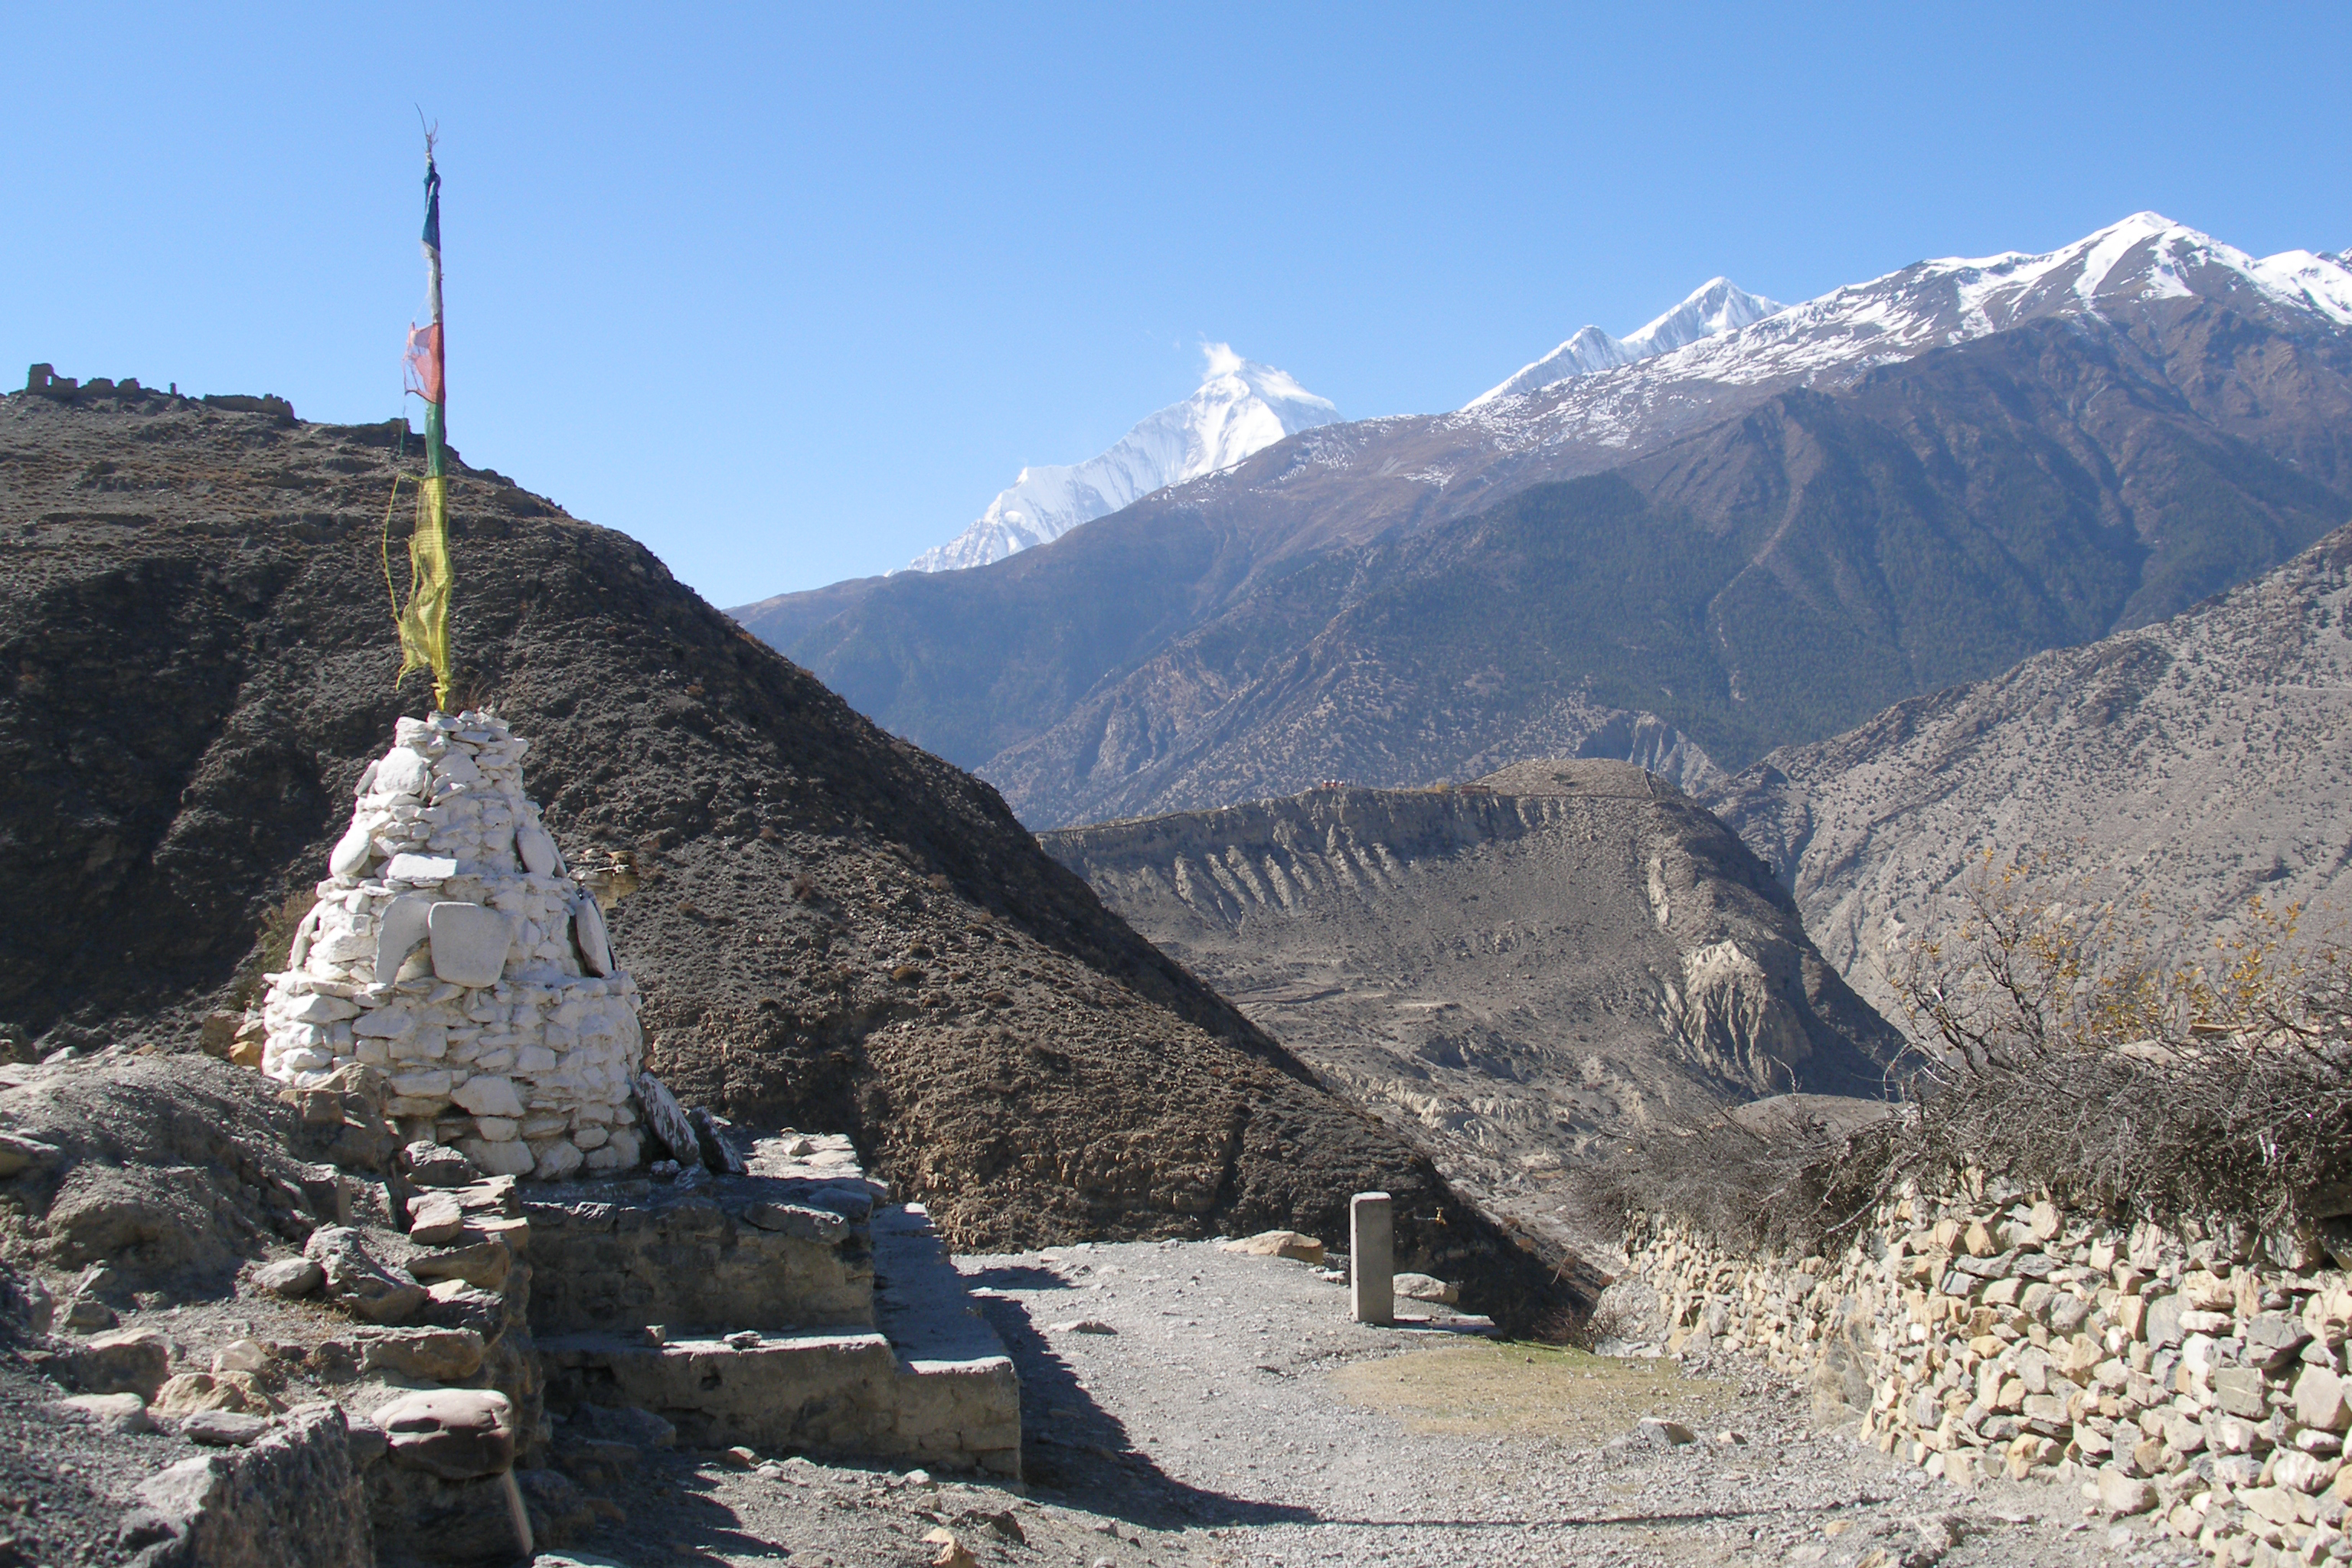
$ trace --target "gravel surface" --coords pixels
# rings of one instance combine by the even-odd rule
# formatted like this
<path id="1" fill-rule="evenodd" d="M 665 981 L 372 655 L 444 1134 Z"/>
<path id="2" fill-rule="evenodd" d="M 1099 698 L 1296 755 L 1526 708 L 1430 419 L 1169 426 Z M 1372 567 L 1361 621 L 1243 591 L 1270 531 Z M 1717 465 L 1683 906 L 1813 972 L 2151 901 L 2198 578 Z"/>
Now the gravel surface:
<path id="1" fill-rule="evenodd" d="M 916 1564 L 944 1550 L 922 1536 L 943 1528 L 980 1563 L 1127 1565 L 1822 1563 L 1835 1568 L 2190 1562 L 2186 1545 L 2083 1515 L 2080 1493 L 2063 1485 L 1991 1486 L 1970 1497 L 1836 1435 L 1811 1431 L 1805 1397 L 1748 1373 L 1688 1377 L 1672 1363 L 1476 1341 L 1430 1330 L 1362 1328 L 1346 1321 L 1344 1288 L 1302 1264 L 1226 1254 L 1206 1244 L 1105 1245 L 958 1260 L 1018 1361 L 1024 1384 L 1027 1486 L 1007 1488 L 795 1459 L 738 1470 L 714 1456 L 652 1455 L 622 1500 L 631 1520 L 589 1544 L 638 1568 L 662 1563 Z M 1700 1439 L 1675 1447 L 1634 1436 L 1649 1414 L 1688 1422 Z M 1109 1334 L 1056 1328 L 1081 1321 L 1109 1326 Z"/>

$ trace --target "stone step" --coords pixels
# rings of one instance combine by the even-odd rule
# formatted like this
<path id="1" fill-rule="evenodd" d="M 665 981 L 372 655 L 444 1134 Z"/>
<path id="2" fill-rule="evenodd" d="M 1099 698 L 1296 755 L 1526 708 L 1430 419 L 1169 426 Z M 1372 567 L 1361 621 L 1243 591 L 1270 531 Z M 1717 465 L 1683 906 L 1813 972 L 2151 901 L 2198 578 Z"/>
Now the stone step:
<path id="1" fill-rule="evenodd" d="M 679 1336 L 753 1327 L 805 1330 L 871 1329 L 874 1325 L 871 1219 L 887 1189 L 865 1177 L 845 1139 L 814 1140 L 790 1135 L 759 1140 L 747 1173 L 675 1183 L 642 1179 L 523 1185 L 524 1207 L 534 1237 L 531 1328 L 541 1336 L 663 1325 Z"/>
<path id="2" fill-rule="evenodd" d="M 539 1341 L 550 1405 L 562 1412 L 584 1402 L 647 1409 L 673 1425 L 682 1444 L 705 1449 L 746 1446 L 764 1454 L 803 1453 L 879 1458 L 946 1468 L 977 1468 L 1017 1478 L 1020 1461 L 1019 1384 L 1007 1354 L 957 1360 L 905 1358 L 882 1333 L 739 1333 L 724 1338 L 693 1338 L 659 1344 L 632 1343 L 619 1334 L 580 1333 Z"/>
<path id="3" fill-rule="evenodd" d="M 643 1407 L 669 1421 L 688 1446 L 877 1458 L 1019 1477 L 1020 1384 L 1000 1337 L 976 1310 L 921 1205 L 887 1205 L 886 1188 L 865 1178 L 847 1140 L 788 1134 L 757 1141 L 743 1176 L 719 1176 L 684 1190 L 656 1183 L 610 1183 L 532 1193 L 525 1206 L 533 1222 L 532 1324 L 547 1376 L 547 1402 L 558 1413 L 586 1404 Z"/>

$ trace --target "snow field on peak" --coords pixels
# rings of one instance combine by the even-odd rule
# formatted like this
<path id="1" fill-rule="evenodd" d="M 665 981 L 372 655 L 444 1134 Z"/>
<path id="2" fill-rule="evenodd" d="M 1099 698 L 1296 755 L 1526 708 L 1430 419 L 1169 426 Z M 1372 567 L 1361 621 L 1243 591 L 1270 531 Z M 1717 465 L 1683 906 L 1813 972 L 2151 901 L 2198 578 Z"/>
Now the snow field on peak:
<path id="1" fill-rule="evenodd" d="M 1503 398 L 1531 393 L 1570 377 L 1616 368 L 1679 349 L 1701 339 L 1738 330 L 1783 310 L 1778 302 L 1743 291 L 1720 276 L 1707 281 L 1671 310 L 1620 340 L 1595 326 L 1587 325 L 1553 351 L 1464 406 L 1474 409 Z"/>
<path id="2" fill-rule="evenodd" d="M 1149 415 L 1108 450 L 1081 464 L 1030 466 L 958 537 L 917 557 L 907 570 L 932 572 L 983 565 L 1054 539 L 1084 522 L 1113 512 L 1158 489 L 1225 469 L 1297 431 L 1340 421 L 1337 407 L 1278 369 L 1245 360 L 1223 342 L 1204 344 L 1205 379 L 1189 398 Z"/>
<path id="3" fill-rule="evenodd" d="M 1512 390 L 1544 361 L 1464 408 L 1507 441 L 1529 440 L 1539 425 L 1549 441 L 1578 435 L 1607 444 L 1611 432 L 1664 393 L 1680 387 L 1705 400 L 1704 386 L 1841 385 L 1874 368 L 2046 316 L 2097 313 L 2107 303 L 2224 295 L 2238 285 L 2273 307 L 2337 330 L 2352 324 L 2352 273 L 2342 257 L 2295 250 L 2260 259 L 2153 212 L 2141 212 L 2049 253 L 1932 259 L 1835 290 L 1743 324 L 1715 328 L 1643 358 L 1538 381 L 1527 389 Z"/>

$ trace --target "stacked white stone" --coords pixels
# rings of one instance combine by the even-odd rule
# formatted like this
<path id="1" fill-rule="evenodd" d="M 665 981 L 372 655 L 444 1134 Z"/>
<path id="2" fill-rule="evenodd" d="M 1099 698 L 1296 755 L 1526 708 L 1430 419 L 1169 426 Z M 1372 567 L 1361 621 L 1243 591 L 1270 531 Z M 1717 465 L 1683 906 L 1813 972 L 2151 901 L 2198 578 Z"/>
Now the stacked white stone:
<path id="1" fill-rule="evenodd" d="M 361 776 L 351 826 L 331 855 L 331 874 L 293 938 L 286 972 L 268 976 L 263 1072 L 297 1087 L 316 1084 L 350 1061 L 384 1071 L 393 1095 L 386 1107 L 408 1138 L 455 1145 L 488 1173 L 552 1178 L 634 1168 L 642 1150 L 631 1086 L 644 1055 L 635 983 L 614 963 L 595 900 L 572 879 L 522 787 L 521 759 L 529 744 L 490 712 L 398 720 L 395 744 Z"/>

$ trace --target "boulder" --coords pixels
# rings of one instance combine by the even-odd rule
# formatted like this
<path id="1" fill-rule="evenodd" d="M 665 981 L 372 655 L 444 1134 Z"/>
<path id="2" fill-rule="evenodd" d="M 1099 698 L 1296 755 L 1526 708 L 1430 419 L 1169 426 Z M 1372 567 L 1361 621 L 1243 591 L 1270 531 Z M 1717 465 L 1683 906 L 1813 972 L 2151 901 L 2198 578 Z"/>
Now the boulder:
<path id="1" fill-rule="evenodd" d="M 731 1125 L 706 1110 L 698 1107 L 688 1112 L 704 1163 L 713 1171 L 737 1175 L 748 1173 L 748 1164 L 726 1133 L 731 1131 Z"/>
<path id="2" fill-rule="evenodd" d="M 142 1483 L 116 1544 L 124 1549 L 146 1548 L 137 1563 L 202 1564 L 204 1568 L 373 1568 L 376 1553 L 361 1489 L 351 1464 L 349 1436 L 342 1414 L 331 1404 L 304 1406 L 240 1447 L 184 1460 Z"/>
<path id="3" fill-rule="evenodd" d="M 408 1201 L 410 1239 L 421 1245 L 441 1246 L 457 1240 L 463 1234 L 466 1210 L 460 1199 L 451 1191 L 442 1189 L 426 1192 Z"/>
<path id="4" fill-rule="evenodd" d="M 666 1085 L 650 1073 L 639 1073 L 634 1081 L 646 1128 L 667 1152 L 683 1167 L 692 1168 L 702 1164 L 701 1148 L 694 1126 Z"/>
<path id="5" fill-rule="evenodd" d="M 2346 1379 L 2324 1366 L 2306 1366 L 2294 1384 L 2294 1417 L 2305 1426 L 2341 1433 L 2352 1427 L 2352 1408 L 2347 1408 Z"/>
<path id="6" fill-rule="evenodd" d="M 556 863 L 555 847 L 551 839 L 539 824 L 526 820 L 517 823 L 515 829 L 515 845 L 518 855 L 525 869 L 533 874 L 543 876 L 554 873 Z"/>
<path id="7" fill-rule="evenodd" d="M 2126 1476 L 2117 1468 L 2106 1467 L 2100 1470 L 2097 1483 L 2098 1503 L 2101 1510 L 2111 1516 L 2129 1516 L 2147 1512 L 2157 1505 L 2157 1492 L 2147 1479 Z"/>
<path id="8" fill-rule="evenodd" d="M 168 1379 L 150 1400 L 155 1415 L 182 1416 L 205 1412 L 223 1412 L 258 1415 L 275 1415 L 278 1407 L 253 1373 L 244 1372 L 220 1371 L 180 1373 Z"/>
<path id="9" fill-rule="evenodd" d="M 141 1433 L 154 1429 L 144 1403 L 135 1392 L 73 1396 L 54 1402 L 52 1407 L 87 1421 L 106 1431 L 116 1433 Z"/>
<path id="10" fill-rule="evenodd" d="M 169 1377 L 170 1354 L 167 1341 L 153 1330 L 137 1329 L 98 1335 L 74 1347 L 65 1356 L 75 1381 L 84 1392 L 93 1394 L 131 1393 L 151 1403 Z"/>
<path id="11" fill-rule="evenodd" d="M 1457 1304 L 1459 1298 L 1459 1286 L 1423 1273 L 1405 1272 L 1392 1276 L 1392 1291 L 1397 1297 L 1445 1305 Z"/>
<path id="12" fill-rule="evenodd" d="M 393 900 L 379 917 L 377 933 L 378 942 L 374 978 L 380 987 L 393 984 L 404 960 L 426 936 L 433 900 L 421 895 L 410 895 Z"/>
<path id="13" fill-rule="evenodd" d="M 232 1342 L 214 1353 L 212 1370 L 215 1373 L 261 1373 L 269 1370 L 275 1359 L 274 1353 L 268 1345 L 249 1337 Z"/>
<path id="14" fill-rule="evenodd" d="M 1246 1255 L 1281 1258 L 1318 1265 L 1324 1261 L 1325 1246 L 1320 1240 L 1292 1230 L 1271 1230 L 1244 1238 L 1225 1242 L 1223 1250 Z"/>
<path id="15" fill-rule="evenodd" d="M 315 1293 L 324 1282 L 324 1271 L 316 1260 L 306 1257 L 279 1260 L 257 1267 L 251 1276 L 253 1284 L 261 1290 L 289 1300 L 300 1299 Z"/>
<path id="16" fill-rule="evenodd" d="M 503 1241 L 491 1239 L 421 1254 L 410 1259 L 409 1269 L 415 1278 L 429 1285 L 456 1279 L 486 1291 L 496 1291 L 503 1286 L 513 1265 L 513 1254 Z"/>
<path id="17" fill-rule="evenodd" d="M 478 1179 L 480 1174 L 459 1149 L 422 1141 L 408 1144 L 402 1152 L 401 1163 L 410 1184 L 420 1188 L 455 1188 L 467 1186 Z"/>
<path id="18" fill-rule="evenodd" d="M 512 1405 L 504 1394 L 491 1390 L 439 1390 L 405 1396 L 379 1408 L 373 1416 L 387 1436 L 394 1465 L 452 1481 L 502 1474 L 510 1468 L 515 1450 Z"/>
<path id="19" fill-rule="evenodd" d="M 495 1340 L 504 1330 L 506 1304 L 502 1296 L 473 1287 L 460 1279 L 437 1281 L 429 1288 L 427 1304 L 419 1311 L 418 1321 L 438 1328 L 472 1330 L 487 1342 Z"/>
<path id="20" fill-rule="evenodd" d="M 366 1321 L 381 1324 L 403 1323 L 412 1317 L 425 1300 L 425 1289 L 407 1275 L 384 1267 L 367 1253 L 360 1232 L 349 1226 L 326 1226 L 313 1232 L 305 1248 L 305 1255 L 320 1265 L 329 1299 Z"/>
<path id="21" fill-rule="evenodd" d="M 190 1415 L 180 1423 L 180 1434 L 191 1441 L 205 1446 L 243 1447 L 251 1444 L 271 1429 L 274 1424 L 268 1417 L 222 1410 L 205 1410 Z"/>
<path id="22" fill-rule="evenodd" d="M 2244 1324 L 2245 1360 L 2266 1371 L 2275 1371 L 2289 1364 L 2313 1338 L 2299 1318 L 2284 1311 L 2255 1314 Z"/>
<path id="23" fill-rule="evenodd" d="M 583 1151 L 571 1140 L 560 1137 L 545 1141 L 534 1148 L 535 1161 L 532 1170 L 534 1179 L 545 1182 L 562 1181 L 576 1173 L 585 1162 Z"/>

